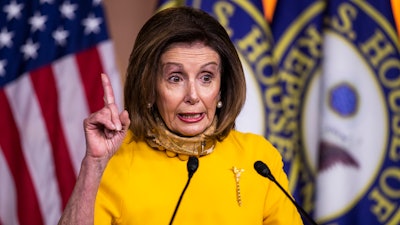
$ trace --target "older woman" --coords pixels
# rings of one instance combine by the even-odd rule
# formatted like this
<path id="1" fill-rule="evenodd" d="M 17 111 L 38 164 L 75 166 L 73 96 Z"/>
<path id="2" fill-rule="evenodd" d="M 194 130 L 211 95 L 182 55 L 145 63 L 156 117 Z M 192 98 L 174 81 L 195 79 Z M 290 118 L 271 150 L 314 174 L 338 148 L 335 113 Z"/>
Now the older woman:
<path id="1" fill-rule="evenodd" d="M 223 27 L 214 19 L 204 12 L 186 7 L 166 9 L 154 15 L 143 27 L 137 37 L 130 59 L 124 91 L 126 112 L 118 113 L 108 76 L 102 75 L 103 86 L 105 94 L 105 107 L 87 118 L 84 123 L 87 145 L 86 153 L 74 191 L 59 224 L 172 224 L 256 224 L 302 224 L 299 214 L 288 198 L 271 182 L 260 176 L 253 168 L 254 162 L 261 160 L 268 164 L 276 178 L 287 190 L 288 184 L 279 152 L 262 136 L 234 131 L 235 121 L 245 101 L 245 79 L 239 58 L 233 45 Z M 198 170 L 188 178 L 187 159 L 194 156 L 198 159 Z M 181 194 L 186 183 L 185 196 Z"/>

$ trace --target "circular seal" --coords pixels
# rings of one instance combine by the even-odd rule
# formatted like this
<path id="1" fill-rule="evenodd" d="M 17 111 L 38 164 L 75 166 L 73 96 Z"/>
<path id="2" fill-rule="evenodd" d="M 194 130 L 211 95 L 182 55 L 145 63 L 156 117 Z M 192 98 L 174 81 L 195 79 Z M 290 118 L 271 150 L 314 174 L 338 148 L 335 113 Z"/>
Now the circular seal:
<path id="1" fill-rule="evenodd" d="M 366 192 L 375 176 L 385 152 L 383 147 L 386 143 L 388 124 L 383 92 L 375 75 L 368 67 L 363 58 L 354 48 L 349 48 L 349 43 L 333 33 L 327 33 L 324 37 L 324 58 L 323 71 L 320 76 L 315 76 L 316 81 L 308 87 L 311 91 L 305 94 L 307 100 L 315 89 L 319 89 L 323 86 L 320 99 L 315 99 L 319 104 L 319 122 L 316 127 L 309 127 L 310 120 L 316 120 L 307 116 L 302 122 L 305 135 L 305 147 L 309 154 L 315 155 L 313 164 L 318 172 L 316 190 L 325 190 L 316 192 L 316 217 L 320 219 L 343 213 L 343 211 L 352 208 Z M 309 129 L 319 129 L 319 135 L 315 136 L 308 133 Z M 310 108 L 305 104 L 304 111 L 305 115 L 309 114 Z"/>
<path id="2" fill-rule="evenodd" d="M 307 160 L 315 175 L 315 218 L 323 224 L 340 223 L 350 220 L 374 224 L 395 224 L 396 216 L 389 213 L 383 217 L 379 208 L 383 202 L 398 202 L 398 178 L 392 168 L 398 161 L 390 157 L 390 150 L 396 147 L 396 131 L 399 125 L 396 119 L 396 113 L 400 107 L 400 96 L 397 90 L 400 80 L 400 59 L 396 35 L 386 18 L 366 1 L 332 1 L 328 6 L 327 14 L 324 19 L 325 25 L 322 50 L 323 61 L 319 70 L 315 70 L 308 85 L 304 90 L 304 101 L 301 114 L 302 142 Z M 313 25 L 305 23 L 304 30 Z"/>

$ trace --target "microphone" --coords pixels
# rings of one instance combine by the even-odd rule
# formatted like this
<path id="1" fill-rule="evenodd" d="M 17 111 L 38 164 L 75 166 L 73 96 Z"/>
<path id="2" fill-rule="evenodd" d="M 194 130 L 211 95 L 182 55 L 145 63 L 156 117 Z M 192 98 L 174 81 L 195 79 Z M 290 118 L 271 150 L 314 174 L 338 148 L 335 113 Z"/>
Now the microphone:
<path id="1" fill-rule="evenodd" d="M 188 177 L 187 183 L 186 184 L 180 196 L 178 201 L 171 219 L 169 225 L 172 225 L 173 222 L 178 209 L 184 194 L 187 188 L 194 173 L 197 171 L 199 164 L 198 158 L 194 156 L 190 156 L 187 163 Z"/>
<path id="2" fill-rule="evenodd" d="M 190 156 L 187 163 L 187 167 L 189 179 L 188 182 L 189 182 L 194 173 L 197 171 L 199 164 L 198 158 L 193 156 Z"/>
<path id="3" fill-rule="evenodd" d="M 260 175 L 269 179 L 277 185 L 281 190 L 291 201 L 295 206 L 302 216 L 303 215 L 311 224 L 315 225 L 318 225 L 304 209 L 299 205 L 297 203 L 280 184 L 275 178 L 266 164 L 261 161 L 256 161 L 254 164 L 254 168 Z"/>

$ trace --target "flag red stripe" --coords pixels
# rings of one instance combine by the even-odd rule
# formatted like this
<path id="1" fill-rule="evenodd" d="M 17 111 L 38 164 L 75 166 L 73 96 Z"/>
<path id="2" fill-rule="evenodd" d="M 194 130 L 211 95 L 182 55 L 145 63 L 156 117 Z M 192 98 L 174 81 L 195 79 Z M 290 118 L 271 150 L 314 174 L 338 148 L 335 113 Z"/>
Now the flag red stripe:
<path id="1" fill-rule="evenodd" d="M 6 96 L 4 89 L 0 91 L 0 103 L 1 107 L 0 114 L 0 127 L 7 129 L 7 132 L 3 132 L 0 136 L 0 145 L 14 180 L 17 194 L 18 216 L 20 224 L 43 224 L 43 219 L 41 215 L 40 209 L 34 186 L 26 163 L 24 157 L 19 134 L 16 123 L 13 118 L 13 114 Z"/>
<path id="2" fill-rule="evenodd" d="M 103 97 L 103 91 L 101 81 L 100 74 L 103 73 L 103 68 L 99 54 L 96 47 L 94 47 L 76 54 L 76 59 L 79 70 L 81 75 L 81 79 L 84 87 L 85 92 L 88 102 L 90 112 L 94 112 L 99 110 L 104 106 Z"/>
<path id="3" fill-rule="evenodd" d="M 76 179 L 67 144 L 63 130 L 58 107 L 58 95 L 53 74 L 50 67 L 43 67 L 39 69 L 31 72 L 31 79 L 39 102 L 51 144 L 52 148 L 55 170 L 62 201 L 62 206 L 64 208 L 73 189 Z"/>

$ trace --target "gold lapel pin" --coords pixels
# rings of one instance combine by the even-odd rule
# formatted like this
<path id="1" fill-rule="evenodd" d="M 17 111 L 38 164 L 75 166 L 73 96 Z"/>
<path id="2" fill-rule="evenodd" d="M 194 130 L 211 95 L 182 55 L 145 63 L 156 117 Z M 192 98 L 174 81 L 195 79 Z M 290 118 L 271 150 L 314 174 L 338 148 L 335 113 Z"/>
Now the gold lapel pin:
<path id="1" fill-rule="evenodd" d="M 240 177 L 241 175 L 244 171 L 244 169 L 236 168 L 235 165 L 232 169 L 233 172 L 235 176 L 236 186 L 237 201 L 240 207 L 242 204 L 241 194 L 240 185 Z"/>

